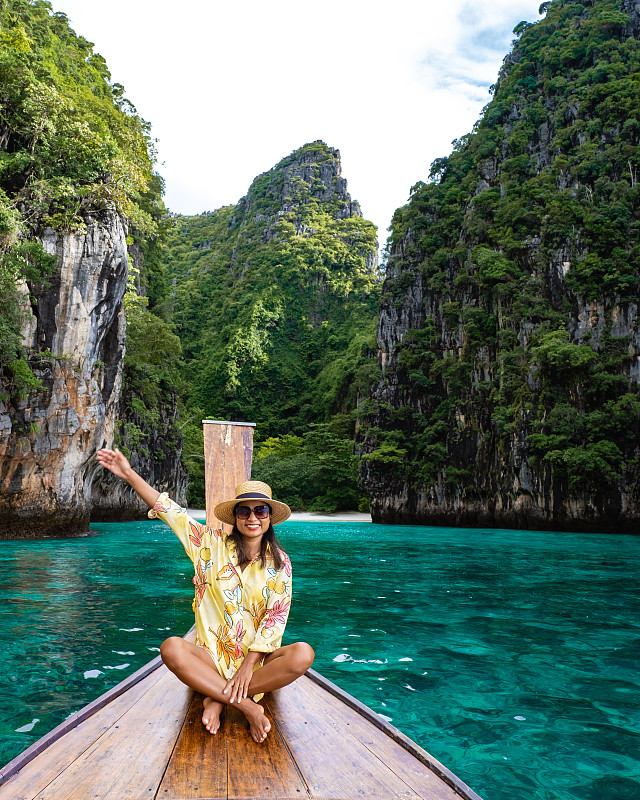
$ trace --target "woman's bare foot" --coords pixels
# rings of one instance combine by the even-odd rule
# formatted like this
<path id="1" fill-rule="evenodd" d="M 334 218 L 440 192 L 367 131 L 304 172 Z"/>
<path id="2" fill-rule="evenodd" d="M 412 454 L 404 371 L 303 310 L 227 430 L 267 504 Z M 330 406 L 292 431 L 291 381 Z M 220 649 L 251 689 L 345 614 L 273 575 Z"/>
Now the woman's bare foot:
<path id="1" fill-rule="evenodd" d="M 205 697 L 203 701 L 204 709 L 202 720 L 203 724 L 208 731 L 213 734 L 217 733 L 220 727 L 220 715 L 225 705 L 209 697 Z"/>
<path id="2" fill-rule="evenodd" d="M 246 698 L 239 706 L 249 723 L 251 736 L 256 742 L 260 743 L 265 740 L 271 727 L 270 723 L 266 716 L 262 707 L 249 698 Z"/>

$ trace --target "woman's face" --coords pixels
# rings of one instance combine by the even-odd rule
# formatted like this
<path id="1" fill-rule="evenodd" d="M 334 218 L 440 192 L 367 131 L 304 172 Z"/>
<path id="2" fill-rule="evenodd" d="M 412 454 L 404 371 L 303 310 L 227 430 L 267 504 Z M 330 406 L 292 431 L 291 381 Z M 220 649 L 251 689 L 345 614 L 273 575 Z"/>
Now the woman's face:
<path id="1" fill-rule="evenodd" d="M 270 521 L 270 511 L 269 507 L 264 501 L 256 500 L 240 501 L 236 506 L 236 524 L 239 531 L 246 539 L 255 540 L 260 540 L 269 527 Z M 248 518 L 238 514 L 238 509 L 242 510 L 248 508 L 252 510 Z M 259 515 L 261 510 L 266 509 L 269 513 L 262 519 L 257 517 L 255 510 L 257 508 Z"/>

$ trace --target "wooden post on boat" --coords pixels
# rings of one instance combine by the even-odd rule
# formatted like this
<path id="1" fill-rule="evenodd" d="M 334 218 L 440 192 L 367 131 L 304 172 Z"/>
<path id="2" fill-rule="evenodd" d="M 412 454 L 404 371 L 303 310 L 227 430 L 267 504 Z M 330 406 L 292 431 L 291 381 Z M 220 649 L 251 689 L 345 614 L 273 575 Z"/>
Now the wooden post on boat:
<path id="1" fill-rule="evenodd" d="M 235 489 L 237 485 L 250 479 L 253 450 L 253 431 L 256 423 L 209 420 L 203 420 L 205 472 L 206 524 L 212 528 L 218 528 L 223 525 L 213 514 L 213 509 L 217 503 L 235 496 Z"/>

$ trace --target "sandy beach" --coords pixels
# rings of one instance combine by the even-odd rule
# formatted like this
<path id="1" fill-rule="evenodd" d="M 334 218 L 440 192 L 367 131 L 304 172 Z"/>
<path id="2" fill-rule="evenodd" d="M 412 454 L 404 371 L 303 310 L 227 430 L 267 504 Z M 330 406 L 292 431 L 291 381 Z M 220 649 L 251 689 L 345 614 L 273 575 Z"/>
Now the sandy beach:
<path id="1" fill-rule="evenodd" d="M 288 521 L 295 522 L 329 522 L 333 521 L 340 522 L 344 521 L 359 522 L 372 522 L 371 514 L 352 511 L 354 512 L 339 512 L 332 514 L 308 512 L 293 512 Z M 196 519 L 205 519 L 206 515 L 205 510 L 199 509 L 188 509 L 189 515 Z"/>

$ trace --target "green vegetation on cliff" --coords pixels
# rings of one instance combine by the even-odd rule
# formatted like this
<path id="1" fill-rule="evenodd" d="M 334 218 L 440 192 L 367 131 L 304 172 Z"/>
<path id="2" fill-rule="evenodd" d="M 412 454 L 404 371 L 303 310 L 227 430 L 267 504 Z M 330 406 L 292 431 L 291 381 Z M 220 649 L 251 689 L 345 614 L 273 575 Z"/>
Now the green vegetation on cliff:
<path id="1" fill-rule="evenodd" d="M 535 24 L 521 23 L 514 31 L 519 37 L 499 76 L 492 99 L 472 132 L 455 142 L 452 154 L 433 163 L 429 182 L 415 185 L 409 204 L 396 212 L 392 223 L 391 254 L 381 307 L 383 331 L 403 312 L 412 318 L 408 335 L 388 342 L 390 368 L 374 391 L 363 464 L 363 484 L 372 493 L 438 497 L 436 505 L 512 509 L 519 495 L 535 495 L 558 515 L 567 497 L 591 497 L 600 514 L 607 505 L 618 510 L 636 494 L 639 426 L 637 307 L 640 278 L 640 27 L 635 4 L 612 0 L 555 1 L 541 6 L 547 17 Z"/>
<path id="2" fill-rule="evenodd" d="M 115 207 L 141 236 L 154 237 L 157 231 L 156 221 L 146 208 L 144 198 L 153 179 L 152 170 L 154 153 L 148 126 L 136 113 L 134 107 L 123 96 L 123 86 L 111 83 L 105 60 L 93 50 L 93 45 L 70 28 L 65 14 L 53 12 L 51 4 L 42 0 L 5 0 L 0 6 L 0 376 L 9 392 L 32 388 L 37 384 L 28 366 L 20 334 L 21 320 L 18 284 L 39 282 L 55 267 L 55 258 L 45 254 L 36 237 L 46 226 L 62 231 L 84 230 L 86 213 Z"/>
<path id="3" fill-rule="evenodd" d="M 357 503 L 355 462 L 352 455 L 356 408 L 373 368 L 374 322 L 379 295 L 376 231 L 351 201 L 340 173 L 339 154 L 320 142 L 307 145 L 255 180 L 239 204 L 197 217 L 169 217 L 162 201 L 163 184 L 153 170 L 155 153 L 148 126 L 111 78 L 105 60 L 45 0 L 7 0 L 0 4 L 0 378 L 5 397 L 40 388 L 30 368 L 39 353 L 23 344 L 23 308 L 37 311 L 34 295 L 56 266 L 56 258 L 45 253 L 39 240 L 47 228 L 81 237 L 98 214 L 115 210 L 128 226 L 129 280 L 124 302 L 128 333 L 115 441 L 152 481 L 159 464 L 178 475 L 176 485 L 185 485 L 178 458 L 183 434 L 193 481 L 191 501 L 203 503 L 201 419 L 205 416 L 257 421 L 258 441 L 272 436 L 271 452 L 256 460 L 278 483 L 277 472 L 289 470 L 285 456 L 276 458 L 278 435 L 301 437 L 305 473 L 315 489 L 297 493 L 303 503 L 327 508 Z M 330 476 L 329 459 L 343 460 L 343 467 Z M 114 371 L 122 354 L 114 353 Z"/>
<path id="4" fill-rule="evenodd" d="M 339 153 L 316 141 L 297 150 L 266 173 L 257 177 L 240 203 L 195 217 L 177 217 L 168 241 L 167 273 L 172 285 L 172 318 L 184 349 L 188 385 L 187 414 L 198 426 L 202 415 L 216 419 L 246 420 L 258 423 L 257 441 L 285 435 L 303 437 L 306 457 L 312 458 L 316 439 L 323 437 L 340 451 L 346 441 L 352 448 L 358 399 L 367 390 L 374 367 L 375 317 L 379 295 L 376 231 L 351 200 L 340 172 Z M 201 451 L 196 430 L 186 428 L 185 455 L 193 482 L 191 499 L 202 502 L 197 454 Z M 355 471 L 351 466 L 347 501 L 331 494 L 333 489 L 320 490 L 303 502 L 338 507 L 357 501 Z M 270 463 L 270 478 L 278 489 L 271 452 L 270 461 L 256 458 L 256 475 Z M 311 425 L 330 425 L 322 435 Z"/>

